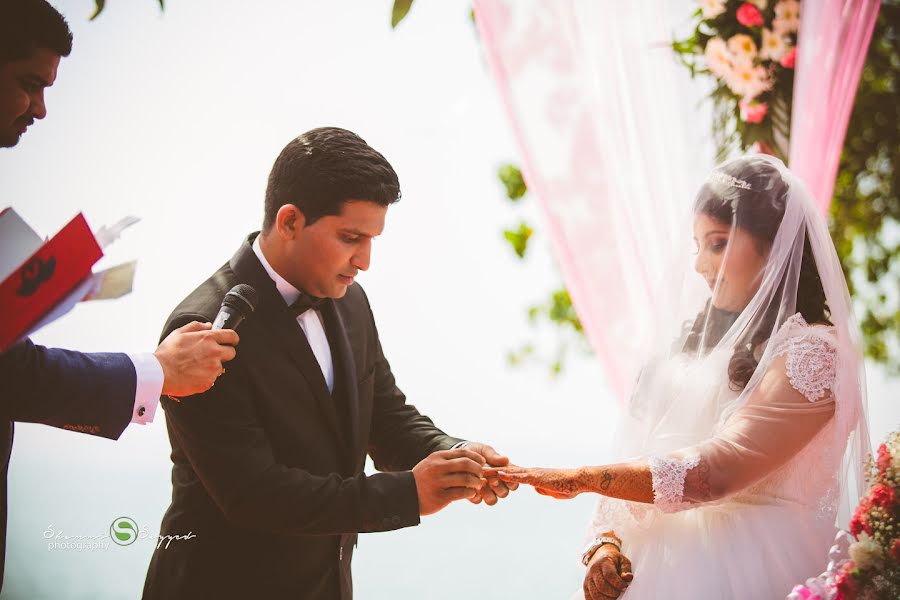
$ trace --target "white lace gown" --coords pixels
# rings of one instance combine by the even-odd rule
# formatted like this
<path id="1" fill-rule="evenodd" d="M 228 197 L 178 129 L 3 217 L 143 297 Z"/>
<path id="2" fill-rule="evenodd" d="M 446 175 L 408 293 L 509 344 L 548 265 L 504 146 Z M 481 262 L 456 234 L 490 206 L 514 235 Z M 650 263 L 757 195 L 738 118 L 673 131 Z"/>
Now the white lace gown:
<path id="1" fill-rule="evenodd" d="M 799 314 L 790 318 L 768 344 L 772 352 L 766 352 L 758 372 L 764 374 L 753 393 L 730 414 L 722 408 L 733 404 L 739 394 L 729 388 L 727 374 L 728 352 L 694 364 L 677 355 L 644 369 L 620 433 L 625 458 L 641 456 L 650 462 L 656 502 L 654 506 L 600 497 L 589 532 L 591 537 L 613 530 L 623 539 L 623 553 L 632 561 L 634 580 L 622 597 L 626 600 L 755 600 L 784 599 L 794 585 L 822 571 L 833 539 L 839 467 L 847 437 L 846 424 L 853 419 L 841 412 L 841 390 L 835 388 L 835 372 L 841 368 L 834 329 L 808 325 Z"/>

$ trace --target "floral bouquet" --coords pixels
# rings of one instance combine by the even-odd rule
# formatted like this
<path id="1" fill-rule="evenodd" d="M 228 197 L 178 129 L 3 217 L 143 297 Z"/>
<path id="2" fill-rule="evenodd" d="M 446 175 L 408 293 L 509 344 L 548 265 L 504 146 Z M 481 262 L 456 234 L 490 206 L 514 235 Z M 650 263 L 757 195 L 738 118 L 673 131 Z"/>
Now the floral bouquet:
<path id="1" fill-rule="evenodd" d="M 692 74 L 711 77 L 715 86 L 711 96 L 714 103 L 714 134 L 721 159 L 737 146 L 741 152 L 751 147 L 787 159 L 797 35 L 800 9 L 800 0 L 700 0 L 700 7 L 694 15 L 696 23 L 691 37 L 673 42 L 673 49 Z"/>
<path id="2" fill-rule="evenodd" d="M 889 435 L 887 441 L 878 448 L 876 459 L 870 457 L 867 466 L 867 481 L 870 486 L 868 496 L 861 501 L 850 523 L 850 533 L 840 532 L 829 555 L 830 561 L 825 573 L 794 588 L 787 600 L 897 600 L 900 596 L 900 430 Z"/>

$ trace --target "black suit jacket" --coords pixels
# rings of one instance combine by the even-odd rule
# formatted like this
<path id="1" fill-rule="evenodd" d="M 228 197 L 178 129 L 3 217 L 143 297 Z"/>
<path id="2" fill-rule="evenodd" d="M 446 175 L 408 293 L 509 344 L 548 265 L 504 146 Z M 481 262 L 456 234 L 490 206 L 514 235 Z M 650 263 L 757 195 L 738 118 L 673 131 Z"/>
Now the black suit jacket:
<path id="1" fill-rule="evenodd" d="M 260 298 L 256 311 L 240 325 L 237 357 L 226 365 L 226 372 L 209 391 L 177 403 L 164 398 L 173 466 L 173 496 L 160 528 L 161 535 L 194 536 L 161 545 L 154 553 L 145 581 L 144 598 L 157 599 L 244 597 L 349 600 L 352 596 L 350 564 L 358 532 L 388 531 L 420 523 L 415 481 L 409 469 L 431 452 L 451 447 L 460 440 L 447 436 L 405 401 L 384 358 L 367 298 L 359 285 L 352 285 L 342 299 L 326 301 L 322 311 L 335 369 L 334 393 L 329 393 L 318 363 L 301 329 L 251 248 L 255 234 L 245 241 L 232 259 L 192 293 L 173 312 L 162 335 L 194 319 L 213 321 L 225 293 L 238 283 L 252 284 Z M 368 452 L 381 472 L 367 477 L 362 473 Z"/>
<path id="2" fill-rule="evenodd" d="M 2 463 L 2 489 L 0 493 L 0 588 L 2 584 L 7 520 L 7 476 L 13 441 L 14 421 L 40 423 L 79 432 L 117 439 L 131 421 L 135 398 L 136 376 L 134 366 L 127 354 L 113 353 L 83 353 L 39 346 L 26 339 L 0 355 L 0 378 L 3 382 L 3 389 L 0 393 L 0 459 Z"/>

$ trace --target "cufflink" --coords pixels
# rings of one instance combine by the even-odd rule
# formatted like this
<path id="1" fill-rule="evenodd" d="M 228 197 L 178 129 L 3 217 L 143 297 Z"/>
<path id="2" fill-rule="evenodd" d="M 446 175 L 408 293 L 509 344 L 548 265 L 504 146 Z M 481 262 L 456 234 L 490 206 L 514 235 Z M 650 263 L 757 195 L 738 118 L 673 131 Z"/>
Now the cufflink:
<path id="1" fill-rule="evenodd" d="M 141 406 L 139 408 L 137 412 L 138 416 L 144 416 L 145 412 L 145 407 Z"/>

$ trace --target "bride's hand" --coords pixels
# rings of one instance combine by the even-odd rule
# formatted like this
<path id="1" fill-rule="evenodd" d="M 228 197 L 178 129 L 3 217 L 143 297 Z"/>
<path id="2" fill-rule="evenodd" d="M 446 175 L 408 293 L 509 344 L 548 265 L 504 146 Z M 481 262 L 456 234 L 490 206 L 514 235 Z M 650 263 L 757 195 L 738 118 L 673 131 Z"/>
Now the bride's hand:
<path id="1" fill-rule="evenodd" d="M 614 545 L 604 545 L 595 551 L 589 562 L 583 585 L 583 589 L 586 600 L 605 600 L 618 598 L 627 588 L 633 578 L 631 562 Z"/>
<path id="2" fill-rule="evenodd" d="M 486 469 L 483 476 L 495 476 L 507 483 L 532 485 L 539 494 L 559 499 L 571 499 L 585 491 L 580 481 L 578 470 L 574 469 L 526 468 L 510 465 L 502 468 Z"/>

